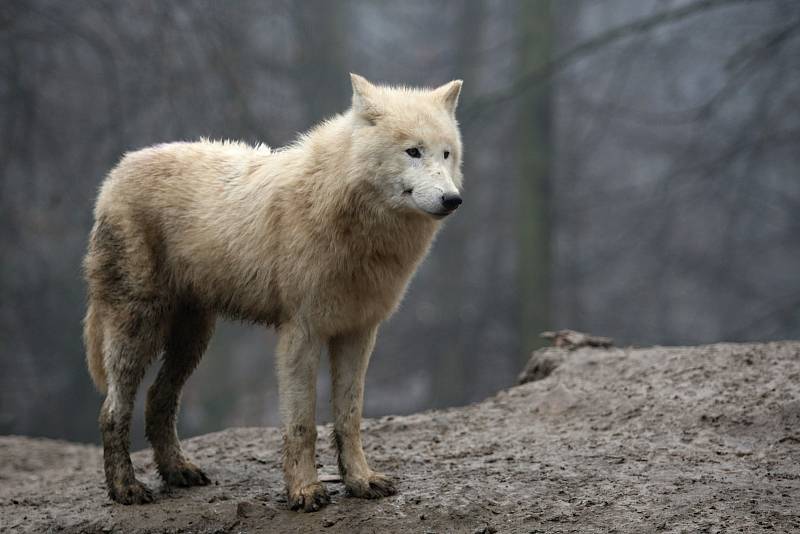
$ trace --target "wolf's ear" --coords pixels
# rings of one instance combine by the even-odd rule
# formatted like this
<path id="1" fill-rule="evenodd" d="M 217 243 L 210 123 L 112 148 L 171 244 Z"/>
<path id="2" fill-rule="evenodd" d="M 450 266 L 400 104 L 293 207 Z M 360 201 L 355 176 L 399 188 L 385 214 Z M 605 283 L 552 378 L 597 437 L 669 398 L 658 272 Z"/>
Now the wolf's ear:
<path id="1" fill-rule="evenodd" d="M 462 80 L 453 80 L 433 90 L 434 95 L 452 115 L 455 115 L 455 111 L 457 106 L 462 84 Z"/>
<path id="2" fill-rule="evenodd" d="M 376 87 L 363 77 L 357 74 L 350 73 L 352 87 L 353 91 L 352 102 L 352 108 L 357 115 L 372 124 L 379 118 L 380 113 L 373 99 Z"/>

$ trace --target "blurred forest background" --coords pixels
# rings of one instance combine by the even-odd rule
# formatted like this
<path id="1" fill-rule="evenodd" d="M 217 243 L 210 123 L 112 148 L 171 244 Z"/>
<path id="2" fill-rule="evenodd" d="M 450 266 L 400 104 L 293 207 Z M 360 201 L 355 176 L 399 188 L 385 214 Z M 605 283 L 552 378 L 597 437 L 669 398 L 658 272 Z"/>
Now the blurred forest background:
<path id="1" fill-rule="evenodd" d="M 378 82 L 433 86 L 458 77 L 465 81 L 459 112 L 465 143 L 465 202 L 440 235 L 397 314 L 383 327 L 368 375 L 366 415 L 402 413 L 475 401 L 511 384 L 543 329 L 568 327 L 614 337 L 620 344 L 679 344 L 800 337 L 800 3 L 796 0 L 644 0 L 260 1 L 4 0 L 0 5 L 0 432 L 97 441 L 96 417 L 101 399 L 89 382 L 80 338 L 85 289 L 80 270 L 98 184 L 124 152 L 159 142 L 212 137 L 285 145 L 304 129 L 350 105 L 350 70 Z M 211 348 L 186 388 L 180 425 L 185 436 L 236 426 L 277 424 L 277 399 L 272 356 L 274 337 L 260 328 L 221 321 Z M 328 415 L 328 377 L 320 376 L 319 409 L 323 421 Z M 144 444 L 139 406 L 135 444 Z"/>

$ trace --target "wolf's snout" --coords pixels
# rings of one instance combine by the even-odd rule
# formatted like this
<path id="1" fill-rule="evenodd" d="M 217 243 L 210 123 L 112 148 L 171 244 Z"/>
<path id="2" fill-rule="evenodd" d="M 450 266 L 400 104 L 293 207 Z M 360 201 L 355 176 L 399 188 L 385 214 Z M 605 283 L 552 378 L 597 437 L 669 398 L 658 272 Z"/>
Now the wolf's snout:
<path id="1" fill-rule="evenodd" d="M 443 194 L 441 200 L 442 204 L 445 209 L 449 211 L 453 211 L 461 205 L 463 201 L 460 195 L 456 194 Z"/>

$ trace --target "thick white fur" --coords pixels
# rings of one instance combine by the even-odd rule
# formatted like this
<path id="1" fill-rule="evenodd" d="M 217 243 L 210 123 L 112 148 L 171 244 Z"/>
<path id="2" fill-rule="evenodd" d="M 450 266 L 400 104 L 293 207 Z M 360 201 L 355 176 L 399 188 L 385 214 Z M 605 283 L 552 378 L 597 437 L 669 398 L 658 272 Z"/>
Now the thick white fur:
<path id="1" fill-rule="evenodd" d="M 316 477 L 314 450 L 316 435 L 314 416 L 316 372 L 321 349 L 328 346 L 332 362 L 334 422 L 341 472 L 349 492 L 360 497 L 377 497 L 394 492 L 392 482 L 369 468 L 361 446 L 360 427 L 365 372 L 379 324 L 395 310 L 410 278 L 429 247 L 444 215 L 442 195 L 460 193 L 462 148 L 455 113 L 461 82 L 455 81 L 433 90 L 377 86 L 353 74 L 353 108 L 311 130 L 292 145 L 278 151 L 236 143 L 207 141 L 159 145 L 128 154 L 104 182 L 96 207 L 96 223 L 86 265 L 91 295 L 86 330 L 90 369 L 100 387 L 135 379 L 110 375 L 118 351 L 101 349 L 118 342 L 121 322 L 133 321 L 141 303 L 155 303 L 145 316 L 169 328 L 179 301 L 190 301 L 193 309 L 277 326 L 280 334 L 277 361 L 285 442 L 285 475 L 291 506 L 313 511 L 327 502 L 325 490 Z M 120 271 L 127 291 L 122 295 L 108 283 L 109 264 Z M 418 147 L 422 157 L 411 158 L 406 149 Z"/>

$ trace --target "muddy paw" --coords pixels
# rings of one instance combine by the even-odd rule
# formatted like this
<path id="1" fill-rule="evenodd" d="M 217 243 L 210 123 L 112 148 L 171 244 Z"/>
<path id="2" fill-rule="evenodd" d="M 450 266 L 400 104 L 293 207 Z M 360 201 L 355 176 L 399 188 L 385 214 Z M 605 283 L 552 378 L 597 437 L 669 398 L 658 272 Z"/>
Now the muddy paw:
<path id="1" fill-rule="evenodd" d="M 154 499 L 152 492 L 140 482 L 135 479 L 133 482 L 125 484 L 117 484 L 109 488 L 109 495 L 112 500 L 125 505 L 136 504 L 143 504 L 152 503 Z"/>
<path id="2" fill-rule="evenodd" d="M 306 486 L 295 492 L 289 492 L 288 500 L 291 510 L 301 510 L 305 512 L 312 512 L 320 510 L 321 508 L 330 503 L 330 498 L 325 486 L 321 483 L 317 482 Z"/>
<path id="3" fill-rule="evenodd" d="M 396 494 L 395 484 L 391 479 L 380 473 L 373 473 L 368 477 L 363 479 L 347 480 L 345 482 L 346 488 L 349 495 L 360 498 L 375 499 L 393 495 Z"/>
<path id="4" fill-rule="evenodd" d="M 210 480 L 201 469 L 189 462 L 185 462 L 176 466 L 166 469 L 160 470 L 162 477 L 168 485 L 183 487 L 208 485 Z"/>

